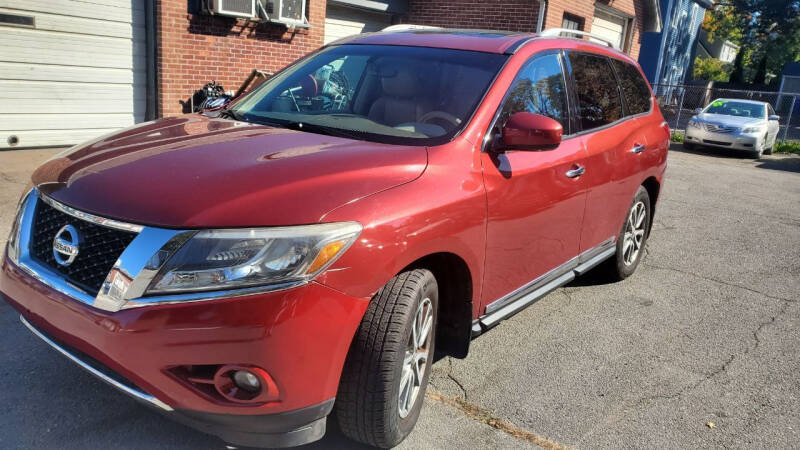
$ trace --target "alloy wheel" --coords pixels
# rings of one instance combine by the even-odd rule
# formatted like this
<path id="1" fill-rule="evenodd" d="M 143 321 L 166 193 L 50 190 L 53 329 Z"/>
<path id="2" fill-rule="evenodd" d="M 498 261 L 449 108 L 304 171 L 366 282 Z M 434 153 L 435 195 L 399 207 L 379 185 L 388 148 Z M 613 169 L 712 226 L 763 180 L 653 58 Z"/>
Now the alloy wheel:
<path id="1" fill-rule="evenodd" d="M 433 304 L 429 298 L 424 298 L 419 304 L 412 323 L 411 331 L 407 345 L 401 375 L 399 394 L 398 411 L 401 418 L 407 417 L 413 408 L 422 386 L 428 359 L 433 325 Z"/>
<path id="2" fill-rule="evenodd" d="M 635 262 L 638 255 L 644 242 L 645 228 L 646 208 L 643 202 L 639 201 L 631 209 L 626 225 L 623 241 L 623 261 L 625 265 L 630 266 Z"/>

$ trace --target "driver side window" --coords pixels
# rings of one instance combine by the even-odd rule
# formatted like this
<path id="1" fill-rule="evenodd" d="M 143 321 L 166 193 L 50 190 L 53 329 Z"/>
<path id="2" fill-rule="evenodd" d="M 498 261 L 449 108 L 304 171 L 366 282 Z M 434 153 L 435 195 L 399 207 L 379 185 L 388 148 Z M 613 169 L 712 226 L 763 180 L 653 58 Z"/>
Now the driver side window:
<path id="1" fill-rule="evenodd" d="M 548 55 L 535 56 L 521 68 L 506 97 L 497 124 L 497 128 L 502 128 L 510 116 L 518 112 L 527 112 L 552 118 L 560 123 L 563 127 L 565 134 L 568 134 L 569 126 L 566 85 L 558 54 L 546 54 Z"/>

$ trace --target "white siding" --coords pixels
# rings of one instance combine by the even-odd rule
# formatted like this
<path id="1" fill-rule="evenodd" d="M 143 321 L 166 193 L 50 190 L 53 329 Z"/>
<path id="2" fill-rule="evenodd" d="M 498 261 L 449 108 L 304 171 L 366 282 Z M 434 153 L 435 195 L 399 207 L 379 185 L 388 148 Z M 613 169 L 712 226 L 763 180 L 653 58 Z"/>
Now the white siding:
<path id="1" fill-rule="evenodd" d="M 348 36 L 361 33 L 379 31 L 391 25 L 391 19 L 388 15 L 363 11 L 351 8 L 329 5 L 327 6 L 324 35 L 324 43 L 327 44 L 338 39 Z"/>
<path id="2" fill-rule="evenodd" d="M 35 28 L 0 25 L 0 91 L 5 99 L 0 104 L 0 149 L 9 147 L 8 138 L 15 135 L 18 140 L 17 148 L 73 145 L 123 127 L 143 121 L 146 102 L 146 66 L 144 4 L 135 0 L 5 0 L 1 2 L 0 13 L 33 16 L 35 20 Z"/>

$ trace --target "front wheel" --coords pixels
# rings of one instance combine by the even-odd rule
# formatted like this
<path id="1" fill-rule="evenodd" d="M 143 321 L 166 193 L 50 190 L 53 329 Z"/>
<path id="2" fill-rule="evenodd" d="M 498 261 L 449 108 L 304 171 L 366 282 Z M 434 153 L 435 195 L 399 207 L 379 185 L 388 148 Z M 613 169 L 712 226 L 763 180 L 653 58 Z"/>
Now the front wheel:
<path id="1" fill-rule="evenodd" d="M 438 315 L 438 285 L 432 273 L 424 268 L 400 273 L 389 281 L 372 299 L 353 340 L 344 367 L 336 400 L 336 416 L 343 434 L 354 440 L 377 447 L 388 448 L 397 445 L 411 432 L 418 418 L 427 386 L 434 350 L 436 326 Z"/>
<path id="2" fill-rule="evenodd" d="M 644 249 L 649 234 L 651 218 L 651 202 L 648 192 L 643 186 L 639 186 L 617 240 L 615 256 L 605 262 L 606 269 L 612 279 L 622 280 L 633 274 L 644 255 Z"/>

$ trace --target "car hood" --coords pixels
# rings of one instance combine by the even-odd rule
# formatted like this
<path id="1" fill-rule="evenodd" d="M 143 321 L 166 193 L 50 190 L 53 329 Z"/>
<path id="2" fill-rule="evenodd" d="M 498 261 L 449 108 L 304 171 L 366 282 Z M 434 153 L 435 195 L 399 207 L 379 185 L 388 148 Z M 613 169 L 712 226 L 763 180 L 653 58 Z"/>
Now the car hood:
<path id="1" fill-rule="evenodd" d="M 409 147 L 361 141 L 193 115 L 146 123 L 82 144 L 49 160 L 34 172 L 32 179 L 41 192 L 71 207 L 98 215 L 134 223 L 175 228 L 267 226 L 317 223 L 326 212 L 363 197 L 414 180 L 423 172 L 427 164 L 427 150 L 423 147 Z"/>
<path id="2" fill-rule="evenodd" d="M 724 126 L 733 126 L 737 127 L 754 126 L 764 123 L 764 119 L 745 117 L 741 117 L 719 114 L 702 113 L 696 116 L 697 117 L 704 122 Z"/>

